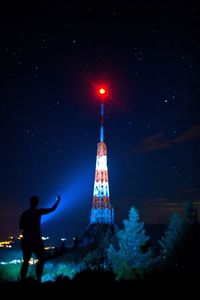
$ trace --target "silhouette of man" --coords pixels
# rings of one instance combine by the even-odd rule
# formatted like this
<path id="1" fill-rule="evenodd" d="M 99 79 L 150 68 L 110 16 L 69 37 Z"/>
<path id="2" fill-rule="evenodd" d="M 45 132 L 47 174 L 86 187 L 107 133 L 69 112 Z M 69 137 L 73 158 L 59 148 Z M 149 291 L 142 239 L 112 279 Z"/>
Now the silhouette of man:
<path id="1" fill-rule="evenodd" d="M 44 208 L 38 209 L 36 208 L 39 203 L 39 198 L 36 196 L 32 196 L 30 199 L 30 208 L 22 213 L 20 219 L 19 226 L 22 231 L 23 237 L 21 243 L 21 247 L 23 255 L 23 262 L 21 268 L 21 280 L 23 281 L 26 277 L 31 256 L 34 252 L 38 260 L 36 268 L 36 273 L 37 281 L 41 283 L 41 279 L 43 271 L 44 264 L 45 252 L 43 241 L 42 241 L 40 225 L 41 220 L 41 216 L 52 212 L 56 209 L 60 201 L 60 196 L 57 196 L 57 200 L 54 205 L 50 208 Z"/>

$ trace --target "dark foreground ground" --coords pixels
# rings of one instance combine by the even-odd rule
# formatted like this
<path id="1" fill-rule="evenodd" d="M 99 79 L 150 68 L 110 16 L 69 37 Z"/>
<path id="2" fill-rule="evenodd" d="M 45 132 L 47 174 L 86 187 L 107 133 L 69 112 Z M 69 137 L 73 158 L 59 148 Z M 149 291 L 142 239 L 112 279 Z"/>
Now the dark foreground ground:
<path id="1" fill-rule="evenodd" d="M 114 297 L 120 296 L 120 298 L 133 298 L 132 296 L 137 294 L 141 296 L 145 295 L 149 298 L 153 296 L 159 299 L 172 298 L 176 295 L 179 296 L 189 296 L 192 300 L 196 293 L 199 293 L 200 287 L 200 274 L 189 271 L 190 273 L 186 272 L 182 273 L 178 272 L 156 272 L 145 277 L 145 279 L 128 281 L 116 281 L 113 274 L 108 272 L 100 272 L 84 271 L 76 276 L 73 280 L 70 280 L 66 277 L 58 277 L 55 282 L 46 282 L 39 285 L 33 278 L 29 278 L 23 283 L 18 281 L 14 282 L 4 282 L 0 283 L 0 291 L 6 293 L 6 295 L 15 295 L 13 296 L 23 295 L 31 299 L 32 296 L 44 298 L 51 296 L 56 300 L 58 295 L 59 298 L 70 299 L 66 296 L 69 295 L 71 300 L 76 294 L 80 299 L 79 294 L 83 298 L 87 297 L 93 299 L 100 297 L 105 299 L 106 294 L 111 293 Z"/>

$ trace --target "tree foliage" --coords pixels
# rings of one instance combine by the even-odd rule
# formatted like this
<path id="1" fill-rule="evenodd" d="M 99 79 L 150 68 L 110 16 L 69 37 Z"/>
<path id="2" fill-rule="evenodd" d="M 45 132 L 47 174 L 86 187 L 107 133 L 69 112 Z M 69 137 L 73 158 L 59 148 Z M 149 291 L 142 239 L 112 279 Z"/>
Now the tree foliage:
<path id="1" fill-rule="evenodd" d="M 184 206 L 184 215 L 182 219 L 179 214 L 175 213 L 172 215 L 169 223 L 164 235 L 159 242 L 161 247 L 160 250 L 162 260 L 161 261 L 166 267 L 171 268 L 191 270 L 197 268 L 199 268 L 200 264 L 199 256 L 200 248 L 200 233 L 198 219 L 198 210 L 194 207 L 192 202 L 187 202 Z"/>
<path id="2" fill-rule="evenodd" d="M 133 206 L 129 212 L 129 218 L 123 221 L 124 229 L 117 231 L 118 244 L 117 248 L 111 245 L 108 250 L 108 258 L 111 263 L 113 270 L 116 275 L 117 279 L 133 279 L 134 276 L 140 276 L 140 271 L 148 267 L 152 262 L 152 253 L 150 248 L 145 247 L 149 241 L 149 237 L 145 235 L 144 223 L 140 221 L 139 213 Z"/>
<path id="3" fill-rule="evenodd" d="M 183 224 L 184 224 L 183 220 L 178 213 L 173 213 L 171 216 L 170 221 L 164 234 L 164 235 L 159 242 L 159 243 L 161 247 L 160 251 L 161 253 L 161 259 L 162 263 L 168 264 L 170 266 L 174 266 L 172 267 L 178 266 L 178 257 L 181 258 L 183 250 L 183 234 L 184 228 Z"/>

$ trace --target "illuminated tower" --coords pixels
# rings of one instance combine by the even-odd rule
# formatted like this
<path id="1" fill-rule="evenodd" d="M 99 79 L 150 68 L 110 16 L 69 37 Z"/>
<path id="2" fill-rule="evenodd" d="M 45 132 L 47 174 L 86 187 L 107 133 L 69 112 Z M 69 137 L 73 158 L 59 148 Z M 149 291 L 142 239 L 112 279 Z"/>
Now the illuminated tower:
<path id="1" fill-rule="evenodd" d="M 91 213 L 90 218 L 90 224 L 98 223 L 105 224 L 114 224 L 114 210 L 111 206 L 110 202 L 109 187 L 108 175 L 107 158 L 107 147 L 104 141 L 104 105 L 103 101 L 106 94 L 106 90 L 102 88 L 98 90 L 102 98 L 101 103 L 101 116 L 100 137 L 100 141 L 97 145 L 97 152 L 96 163 L 95 176 L 93 196 L 93 200 Z"/>

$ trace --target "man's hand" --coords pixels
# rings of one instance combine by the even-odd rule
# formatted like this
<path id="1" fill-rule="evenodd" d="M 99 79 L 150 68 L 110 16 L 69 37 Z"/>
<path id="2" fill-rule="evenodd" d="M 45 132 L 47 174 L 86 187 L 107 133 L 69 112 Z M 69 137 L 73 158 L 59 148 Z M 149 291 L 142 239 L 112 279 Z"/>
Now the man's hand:
<path id="1" fill-rule="evenodd" d="M 59 201 L 60 203 L 61 196 L 59 195 L 58 194 L 56 198 L 58 203 Z"/>
<path id="2" fill-rule="evenodd" d="M 59 195 L 56 196 L 56 201 L 54 205 L 52 206 L 51 211 L 54 211 L 57 207 L 60 201 L 61 196 Z"/>

